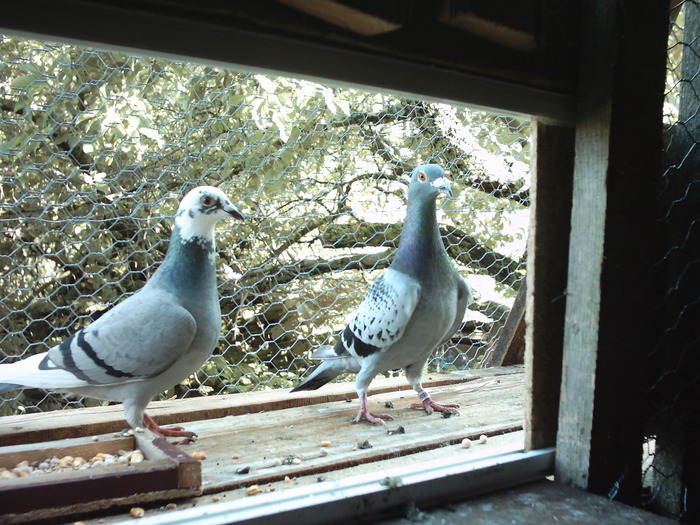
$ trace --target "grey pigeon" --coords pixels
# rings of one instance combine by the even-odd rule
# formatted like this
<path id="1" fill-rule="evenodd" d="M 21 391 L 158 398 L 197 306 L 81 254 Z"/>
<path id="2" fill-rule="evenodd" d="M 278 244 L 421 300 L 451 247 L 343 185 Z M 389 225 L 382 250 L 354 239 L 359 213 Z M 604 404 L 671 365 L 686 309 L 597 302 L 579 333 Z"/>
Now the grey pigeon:
<path id="1" fill-rule="evenodd" d="M 143 288 L 108 311 L 98 319 L 47 351 L 10 364 L 0 365 L 0 393 L 21 387 L 39 388 L 61 392 L 68 392 L 123 403 L 126 421 L 133 428 L 144 426 L 159 435 L 192 438 L 194 433 L 184 431 L 181 427 L 161 428 L 144 411 L 153 397 L 191 375 L 210 357 L 220 334 L 221 318 L 216 279 L 214 232 L 216 223 L 225 218 L 244 218 L 220 189 L 208 186 L 192 189 L 180 203 L 165 259 Z"/>
<path id="2" fill-rule="evenodd" d="M 408 194 L 408 206 L 398 249 L 390 266 L 376 281 L 364 298 L 354 316 L 338 338 L 335 346 L 321 346 L 311 357 L 322 361 L 303 382 L 293 388 L 292 392 L 317 389 L 341 374 L 356 373 L 356 388 L 360 402 L 360 410 L 352 422 L 357 423 L 364 419 L 376 425 L 393 418 L 387 414 L 374 414 L 367 410 L 367 391 L 370 383 L 378 373 L 401 368 L 405 370 L 408 382 L 417 393 L 421 402 L 412 404 L 411 408 L 423 408 L 430 414 L 433 410 L 456 413 L 457 405 L 435 403 L 421 384 L 422 371 L 427 360 L 435 348 L 448 340 L 460 327 L 466 309 L 472 298 L 471 288 L 456 270 L 445 249 L 440 235 L 436 215 L 436 200 L 440 193 L 452 197 L 451 184 L 440 165 L 428 164 L 416 168 L 412 173 Z"/>

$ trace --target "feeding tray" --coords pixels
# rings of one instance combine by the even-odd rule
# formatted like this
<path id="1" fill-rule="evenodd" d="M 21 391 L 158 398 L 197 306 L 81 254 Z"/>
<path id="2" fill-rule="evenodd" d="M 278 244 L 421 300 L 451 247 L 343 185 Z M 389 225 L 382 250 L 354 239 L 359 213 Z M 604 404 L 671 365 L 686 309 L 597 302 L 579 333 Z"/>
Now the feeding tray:
<path id="1" fill-rule="evenodd" d="M 201 494 L 201 463 L 165 440 L 147 431 L 127 437 L 100 436 L 98 441 L 88 438 L 82 438 L 0 447 L 0 468 L 12 469 L 22 461 L 35 462 L 56 456 L 60 458 L 67 456 L 80 457 L 89 460 L 99 453 L 108 454 L 137 449 L 143 453 L 144 460 L 137 463 L 117 463 L 78 470 L 64 470 L 53 472 L 44 472 L 17 478 L 0 479 L 0 524 L 13 523 L 45 519 L 133 504 L 192 496 Z"/>

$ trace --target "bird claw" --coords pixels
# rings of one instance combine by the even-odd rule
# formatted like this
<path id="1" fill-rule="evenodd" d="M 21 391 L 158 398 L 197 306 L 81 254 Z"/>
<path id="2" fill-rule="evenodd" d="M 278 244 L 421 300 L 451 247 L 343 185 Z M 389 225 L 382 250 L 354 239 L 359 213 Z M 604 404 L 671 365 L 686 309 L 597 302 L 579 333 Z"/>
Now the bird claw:
<path id="1" fill-rule="evenodd" d="M 434 401 L 430 398 L 428 398 L 419 403 L 411 403 L 408 408 L 417 409 L 424 409 L 429 416 L 434 411 L 442 412 L 446 412 L 450 413 L 454 415 L 459 415 L 459 412 L 455 409 L 459 407 L 459 404 L 441 404 Z"/>
<path id="2" fill-rule="evenodd" d="M 363 419 L 373 424 L 384 425 L 384 420 L 393 420 L 393 417 L 387 414 L 378 414 L 360 410 L 358 414 L 353 420 L 353 424 L 356 424 L 362 421 Z"/>
<path id="3" fill-rule="evenodd" d="M 144 423 L 149 430 L 160 437 L 181 437 L 186 439 L 171 443 L 175 445 L 183 445 L 193 443 L 198 436 L 193 432 L 184 430 L 184 427 L 179 426 L 171 427 L 160 427 L 150 416 L 146 415 L 144 417 Z"/>

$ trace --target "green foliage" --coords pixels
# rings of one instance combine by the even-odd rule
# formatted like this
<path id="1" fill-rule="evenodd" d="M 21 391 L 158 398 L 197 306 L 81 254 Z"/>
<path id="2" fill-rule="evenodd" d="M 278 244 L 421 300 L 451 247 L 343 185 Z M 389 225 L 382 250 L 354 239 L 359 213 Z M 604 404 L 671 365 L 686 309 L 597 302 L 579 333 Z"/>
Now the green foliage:
<path id="1" fill-rule="evenodd" d="M 388 264 L 397 233 L 377 235 L 377 223 L 394 233 L 403 218 L 405 191 L 401 176 L 420 163 L 441 162 L 455 183 L 455 199 L 444 202 L 443 226 L 459 234 L 450 248 L 481 299 L 470 313 L 471 324 L 484 331 L 499 320 L 488 316 L 493 301 L 509 304 L 522 274 L 528 210 L 528 123 L 516 119 L 354 90 L 333 88 L 301 80 L 240 73 L 198 65 L 0 36 L 0 219 L 0 271 L 4 280 L 0 295 L 0 358 L 14 359 L 45 350 L 141 286 L 166 252 L 173 212 L 185 190 L 203 183 L 221 186 L 251 219 L 241 224 L 226 224 L 218 232 L 223 328 L 218 353 L 195 375 L 166 394 L 179 396 L 287 387 L 309 366 L 309 350 L 332 339 L 379 271 Z M 65 398 L 26 391 L 0 407 L 7 413 L 21 405 L 31 410 L 64 404 Z M 515 279 L 494 278 L 505 267 Z M 342 244 L 338 239 L 351 236 L 355 242 Z M 455 366 L 438 360 L 434 366 Z"/>

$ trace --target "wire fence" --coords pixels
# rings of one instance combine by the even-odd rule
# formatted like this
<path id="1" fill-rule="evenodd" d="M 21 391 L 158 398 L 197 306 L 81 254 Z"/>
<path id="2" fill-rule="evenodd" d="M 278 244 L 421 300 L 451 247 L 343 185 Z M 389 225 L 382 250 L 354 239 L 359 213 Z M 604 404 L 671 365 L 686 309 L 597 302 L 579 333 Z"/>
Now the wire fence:
<path id="1" fill-rule="evenodd" d="M 690 523 L 691 507 L 695 504 L 695 520 L 698 515 L 697 502 L 698 498 L 697 487 L 690 491 L 693 477 L 697 480 L 697 470 L 692 461 L 698 417 L 697 403 L 700 398 L 700 341 L 697 325 L 700 314 L 700 241 L 700 155 L 697 148 L 700 143 L 700 80 L 698 76 L 700 69 L 700 7 L 697 2 L 688 0 L 671 3 L 666 98 L 664 114 L 665 146 L 663 153 L 665 169 L 660 178 L 659 215 L 661 238 L 657 268 L 663 284 L 658 302 L 659 338 L 652 346 L 648 418 L 646 422 L 643 463 L 643 504 L 651 510 L 677 519 L 682 523 Z"/>
<path id="2" fill-rule="evenodd" d="M 433 371 L 478 367 L 496 340 L 524 275 L 529 196 L 529 122 L 450 106 L 316 84 L 310 82 L 29 40 L 0 37 L 0 273 L 0 362 L 10 362 L 47 349 L 96 318 L 121 299 L 139 289 L 164 256 L 177 203 L 187 189 L 203 183 L 220 186 L 252 220 L 225 225 L 216 232 L 223 329 L 215 354 L 196 374 L 162 395 L 167 398 L 289 387 L 309 368 L 311 350 L 335 337 L 380 271 L 388 266 L 399 235 L 405 207 L 403 175 L 424 162 L 441 163 L 454 183 L 455 198 L 442 203 L 439 220 L 451 257 L 474 289 L 475 299 L 451 344 L 435 353 L 428 366 Z M 97 401 L 25 389 L 0 396 L 0 415 L 88 405 Z"/>

